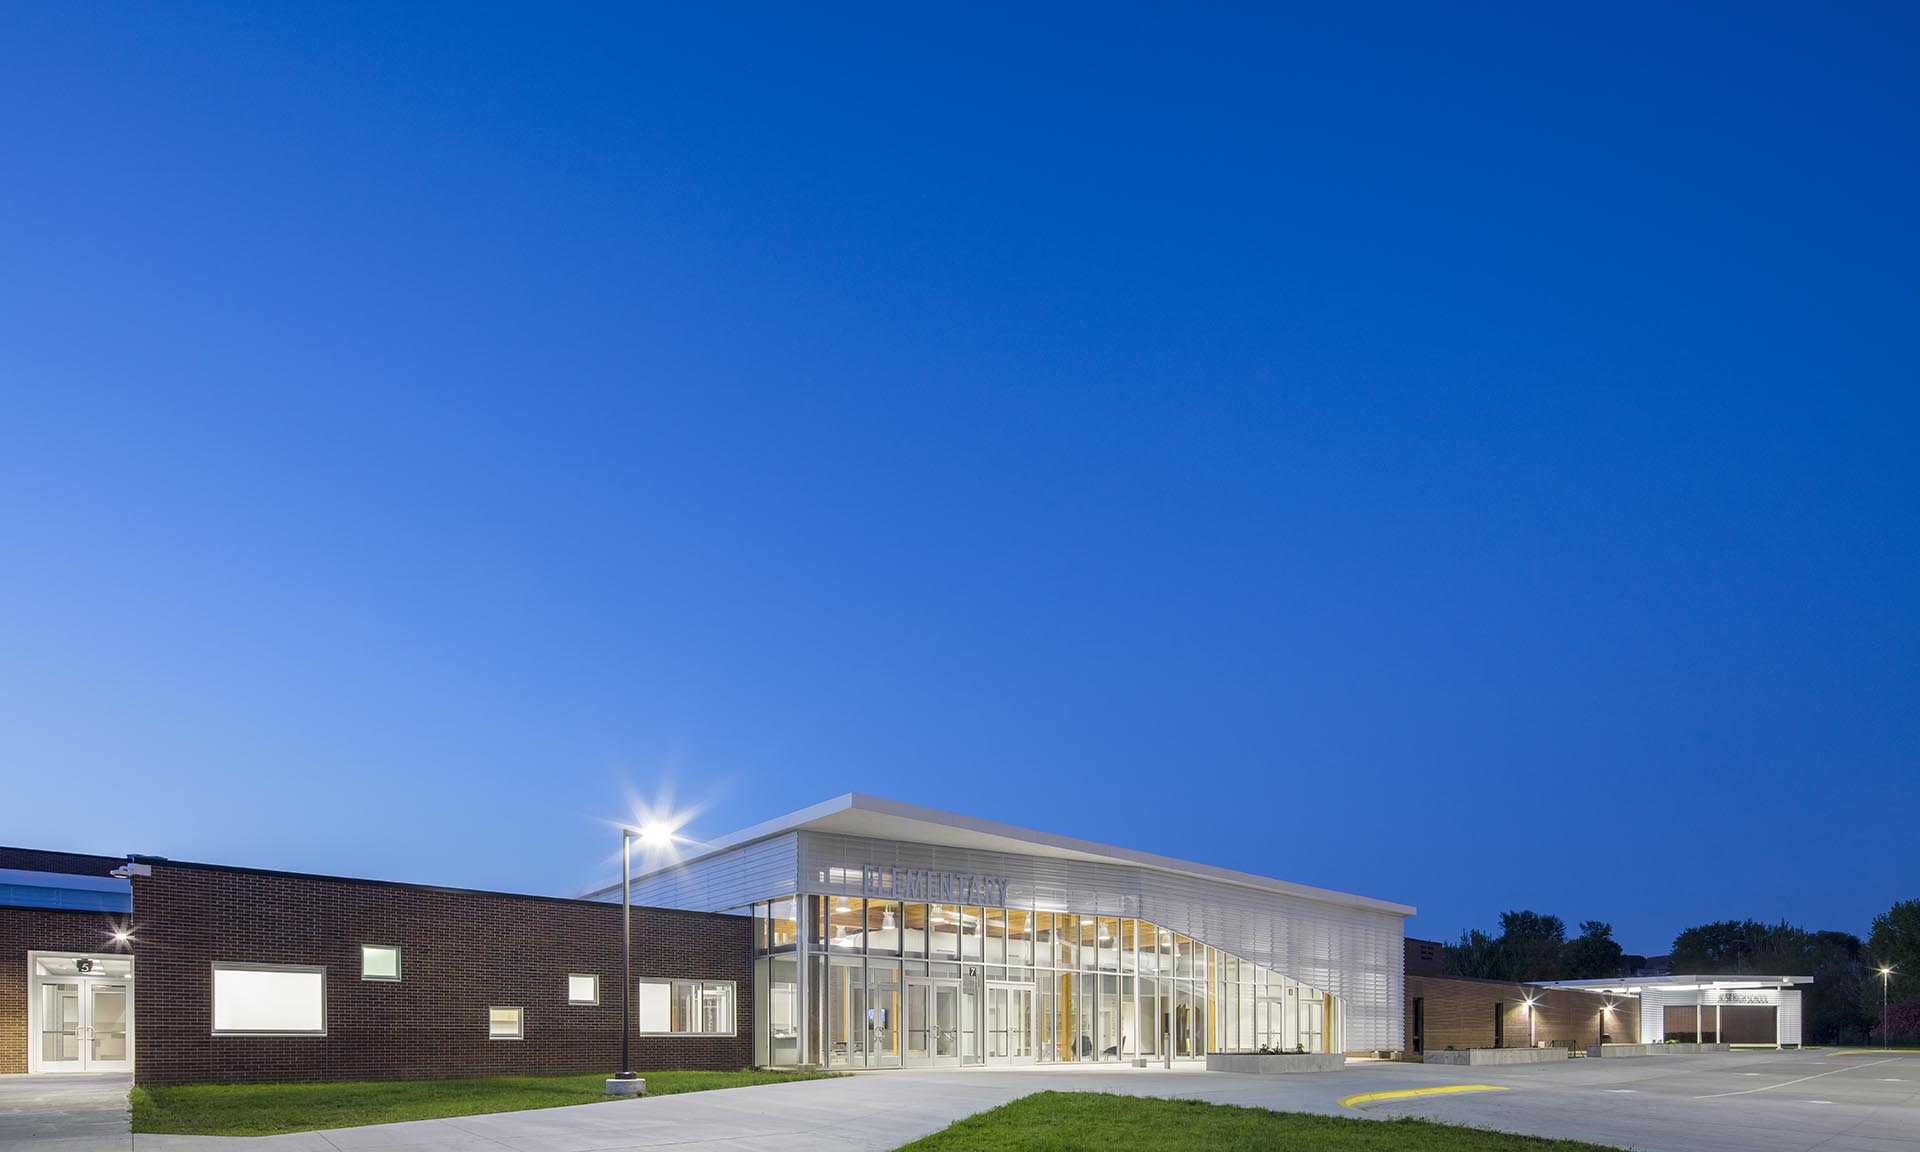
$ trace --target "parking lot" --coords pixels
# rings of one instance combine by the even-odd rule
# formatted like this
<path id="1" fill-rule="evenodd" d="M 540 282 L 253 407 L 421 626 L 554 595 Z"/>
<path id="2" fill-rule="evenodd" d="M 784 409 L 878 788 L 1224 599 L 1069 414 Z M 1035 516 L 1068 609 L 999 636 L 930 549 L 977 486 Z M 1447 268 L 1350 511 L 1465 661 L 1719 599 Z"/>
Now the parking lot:
<path id="1" fill-rule="evenodd" d="M 1469 1068 L 1400 1063 L 1356 1063 L 1339 1072 L 1266 1077 L 1106 1066 L 867 1073 L 849 1078 L 690 1094 L 648 1100 L 250 1139 L 140 1136 L 130 1144 L 148 1152 L 248 1148 L 289 1152 L 363 1152 L 461 1148 L 638 1150 L 670 1143 L 682 1149 L 891 1149 L 962 1117 L 1039 1090 L 1106 1091 L 1362 1117 L 1410 1116 L 1550 1137 L 1578 1139 L 1650 1152 L 1912 1152 L 1920 1149 L 1920 1054 L 1765 1052 L 1575 1060 L 1556 1064 Z M 63 1090 L 45 1078 L 9 1077 L 0 1096 L 11 1095 L 13 1125 L 0 1125 L 0 1149 L 125 1148 L 97 1125 L 125 1122 L 116 1102 L 78 1082 Z M 61 1116 L 86 1128 L 62 1132 Z"/>

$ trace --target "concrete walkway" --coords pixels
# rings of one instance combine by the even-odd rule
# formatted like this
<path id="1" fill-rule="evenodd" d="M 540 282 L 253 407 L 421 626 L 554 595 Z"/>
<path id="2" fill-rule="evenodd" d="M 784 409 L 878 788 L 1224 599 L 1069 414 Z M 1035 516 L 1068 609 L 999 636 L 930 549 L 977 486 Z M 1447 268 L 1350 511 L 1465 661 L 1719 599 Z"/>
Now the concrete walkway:
<path id="1" fill-rule="evenodd" d="M 968 1115 L 1040 1090 L 1097 1091 L 1184 1098 L 1347 1116 L 1410 1115 L 1551 1137 L 1580 1139 L 1656 1152 L 1920 1152 L 1920 1059 L 1770 1052 L 1574 1061 L 1545 1065 L 1462 1068 L 1393 1063 L 1351 1065 L 1340 1072 L 1269 1077 L 1108 1067 L 894 1072 L 526 1112 L 250 1139 L 140 1136 L 139 1152 L 254 1152 L 448 1152 L 469 1149 L 526 1152 L 638 1152 L 643 1149 L 886 1152 Z M 1505 1089 L 1342 1106 L 1341 1099 L 1356 1094 L 1461 1084 L 1486 1084 Z"/>
<path id="2" fill-rule="evenodd" d="M 130 1148 L 127 1096 L 131 1078 L 124 1074 L 105 1075 L 0 1075 L 0 1150 L 43 1152 L 103 1152 Z"/>
<path id="3" fill-rule="evenodd" d="M 654 1148 L 885 1152 L 977 1112 L 1040 1090 L 1095 1091 L 1182 1098 L 1356 1117 L 1403 1115 L 1660 1152 L 1920 1152 L 1920 1057 L 1766 1052 L 1570 1061 L 1558 1064 L 1462 1068 L 1393 1063 L 1359 1064 L 1331 1073 L 1263 1077 L 1106 1067 L 894 1072 L 532 1111 L 255 1138 L 127 1136 L 124 1077 L 0 1077 L 0 1152 L 75 1152 L 132 1148 L 142 1152 L 442 1152 L 472 1149 L 523 1152 L 634 1152 Z M 1381 1099 L 1343 1107 L 1341 1100 L 1356 1095 L 1473 1084 L 1502 1090 Z"/>

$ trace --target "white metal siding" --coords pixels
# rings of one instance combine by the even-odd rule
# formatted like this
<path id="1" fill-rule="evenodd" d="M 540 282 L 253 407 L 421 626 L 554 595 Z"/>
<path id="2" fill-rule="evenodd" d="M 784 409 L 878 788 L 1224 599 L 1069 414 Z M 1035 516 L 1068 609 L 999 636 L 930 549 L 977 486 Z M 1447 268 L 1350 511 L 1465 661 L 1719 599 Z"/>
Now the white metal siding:
<path id="1" fill-rule="evenodd" d="M 798 850 L 800 892 L 859 896 L 862 865 L 929 869 L 1006 877 L 1009 904 L 1059 908 L 1078 913 L 1142 918 L 1340 996 L 1345 1004 L 1342 1025 L 1346 1050 L 1398 1049 L 1402 1042 L 1404 918 L 1396 913 L 1359 908 L 1135 866 L 866 839 L 802 831 Z"/>
<path id="2" fill-rule="evenodd" d="M 756 901 L 791 895 L 796 891 L 798 833 L 785 833 L 679 867 L 634 879 L 632 899 L 636 905 L 705 911 L 737 910 Z M 617 887 L 608 898 L 619 900 Z"/>
<path id="3" fill-rule="evenodd" d="M 1778 1044 L 1799 1046 L 1802 1042 L 1802 993 L 1797 989 L 1783 989 L 1778 993 L 1779 1001 L 1777 1013 Z"/>

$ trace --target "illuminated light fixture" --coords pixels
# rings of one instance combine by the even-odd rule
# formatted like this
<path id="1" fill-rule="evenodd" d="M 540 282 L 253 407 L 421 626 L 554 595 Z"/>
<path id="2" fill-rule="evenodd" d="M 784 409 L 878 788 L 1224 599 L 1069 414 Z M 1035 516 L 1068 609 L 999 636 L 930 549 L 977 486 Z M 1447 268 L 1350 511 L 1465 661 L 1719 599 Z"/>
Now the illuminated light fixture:
<path id="1" fill-rule="evenodd" d="M 849 899 L 845 896 L 841 896 L 837 899 L 836 906 L 836 911 L 843 913 L 851 911 Z"/>
<path id="2" fill-rule="evenodd" d="M 882 930 L 891 930 L 895 927 L 895 923 L 893 913 L 890 907 L 883 910 L 883 914 L 881 926 Z"/>
<path id="3" fill-rule="evenodd" d="M 835 924 L 834 938 L 837 943 L 844 942 L 846 938 L 846 926 L 843 924 Z"/>
<path id="4" fill-rule="evenodd" d="M 672 846 L 674 838 L 674 829 L 664 822 L 652 821 L 641 826 L 638 830 L 638 837 L 644 847 L 654 850 L 665 850 Z"/>
<path id="5" fill-rule="evenodd" d="M 113 930 L 110 935 L 114 942 L 123 944 L 128 942 L 131 937 L 131 930 L 122 928 Z"/>

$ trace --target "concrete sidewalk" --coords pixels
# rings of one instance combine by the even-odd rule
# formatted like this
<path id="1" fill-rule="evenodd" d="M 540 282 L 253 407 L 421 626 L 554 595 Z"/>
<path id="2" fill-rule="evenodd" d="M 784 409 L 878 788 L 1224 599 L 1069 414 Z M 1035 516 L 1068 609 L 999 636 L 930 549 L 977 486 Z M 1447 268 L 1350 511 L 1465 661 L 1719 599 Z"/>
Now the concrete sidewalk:
<path id="1" fill-rule="evenodd" d="M 101 1075 L 0 1075 L 0 1152 L 31 1149 L 35 1152 L 103 1152 L 130 1148 L 127 1094 L 132 1080 L 127 1074 Z"/>

